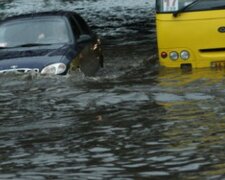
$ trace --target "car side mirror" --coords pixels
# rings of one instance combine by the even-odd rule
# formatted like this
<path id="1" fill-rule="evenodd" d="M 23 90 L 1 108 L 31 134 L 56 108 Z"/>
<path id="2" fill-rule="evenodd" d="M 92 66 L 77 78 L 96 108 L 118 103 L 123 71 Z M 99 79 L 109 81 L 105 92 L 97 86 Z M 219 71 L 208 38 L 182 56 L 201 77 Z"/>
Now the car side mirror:
<path id="1" fill-rule="evenodd" d="M 91 41 L 91 39 L 92 39 L 90 35 L 86 34 L 82 34 L 81 36 L 80 34 L 79 40 L 78 38 L 77 43 L 85 43 Z"/>

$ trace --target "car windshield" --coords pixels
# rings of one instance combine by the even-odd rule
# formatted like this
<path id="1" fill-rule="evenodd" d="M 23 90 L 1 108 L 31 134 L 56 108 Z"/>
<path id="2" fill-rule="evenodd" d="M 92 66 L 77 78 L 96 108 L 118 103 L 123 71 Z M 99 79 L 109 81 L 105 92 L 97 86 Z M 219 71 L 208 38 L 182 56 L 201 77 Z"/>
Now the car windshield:
<path id="1" fill-rule="evenodd" d="M 156 11 L 159 12 L 173 12 L 178 11 L 182 9 L 184 9 L 184 11 L 191 11 L 208 10 L 221 9 L 225 9 L 225 1 L 223 0 L 156 0 Z M 188 6 L 187 8 L 185 7 Z"/>
<path id="2" fill-rule="evenodd" d="M 51 17 L 47 18 L 43 18 L 39 17 L 41 18 L 25 18 L 21 20 L 12 20 L 8 22 L 2 23 L 0 26 L 0 48 L 9 47 L 14 47 L 26 45 L 41 45 L 50 44 L 69 43 L 70 41 L 69 31 L 65 19 L 61 18 Z"/>

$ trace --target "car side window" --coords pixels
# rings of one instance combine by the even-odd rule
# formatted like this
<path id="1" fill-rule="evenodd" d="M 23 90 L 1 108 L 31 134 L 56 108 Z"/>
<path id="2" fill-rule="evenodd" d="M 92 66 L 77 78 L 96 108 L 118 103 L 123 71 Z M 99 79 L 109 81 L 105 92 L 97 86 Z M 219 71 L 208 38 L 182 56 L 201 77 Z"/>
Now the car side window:
<path id="1" fill-rule="evenodd" d="M 91 31 L 89 27 L 83 18 L 77 14 L 73 14 L 74 19 L 75 18 L 79 25 L 81 29 L 81 33 L 84 34 L 91 34 Z"/>
<path id="2" fill-rule="evenodd" d="M 74 35 L 77 39 L 80 37 L 81 31 L 79 27 L 74 19 L 75 18 L 69 17 L 69 21 L 71 25 L 72 30 Z"/>

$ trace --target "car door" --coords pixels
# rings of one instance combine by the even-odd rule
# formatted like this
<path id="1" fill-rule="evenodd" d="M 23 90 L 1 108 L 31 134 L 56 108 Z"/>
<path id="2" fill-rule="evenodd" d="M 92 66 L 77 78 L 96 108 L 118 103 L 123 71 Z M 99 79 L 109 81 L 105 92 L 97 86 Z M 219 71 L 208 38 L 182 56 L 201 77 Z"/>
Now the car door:
<path id="1" fill-rule="evenodd" d="M 85 74 L 86 75 L 94 75 L 99 68 L 101 64 L 101 58 L 102 58 L 100 46 L 97 36 L 93 33 L 92 32 L 87 24 L 82 17 L 77 14 L 73 13 L 72 18 L 77 25 L 79 33 L 78 32 L 79 35 L 77 40 L 78 46 L 81 50 L 79 58 L 80 62 L 80 68 Z"/>

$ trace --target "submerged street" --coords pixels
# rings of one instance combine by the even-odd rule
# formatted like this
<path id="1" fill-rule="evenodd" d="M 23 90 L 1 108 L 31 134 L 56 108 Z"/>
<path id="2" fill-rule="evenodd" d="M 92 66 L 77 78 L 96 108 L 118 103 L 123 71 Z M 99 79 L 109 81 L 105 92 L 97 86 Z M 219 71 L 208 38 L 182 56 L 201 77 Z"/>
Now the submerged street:
<path id="1" fill-rule="evenodd" d="M 31 1 L 23 0 L 8 0 L 0 3 L 1 17 L 9 16 L 26 12 L 64 9 L 78 12 L 87 20 L 93 30 L 99 34 L 103 42 L 105 61 L 105 66 L 95 77 L 86 77 L 80 72 L 67 76 L 43 76 L 35 74 L 8 74 L 0 76 L 1 89 L 0 96 L 0 179 L 35 179 L 39 180 L 46 179 L 166 179 L 223 179 L 225 171 L 225 108 L 225 95 L 224 70 L 196 69 L 190 72 L 183 72 L 179 69 L 166 69 L 145 63 L 148 58 L 156 53 L 156 44 L 154 14 L 154 2 L 142 0 L 113 1 L 109 0 L 79 0 L 75 1 L 67 0 L 35 0 Z"/>

